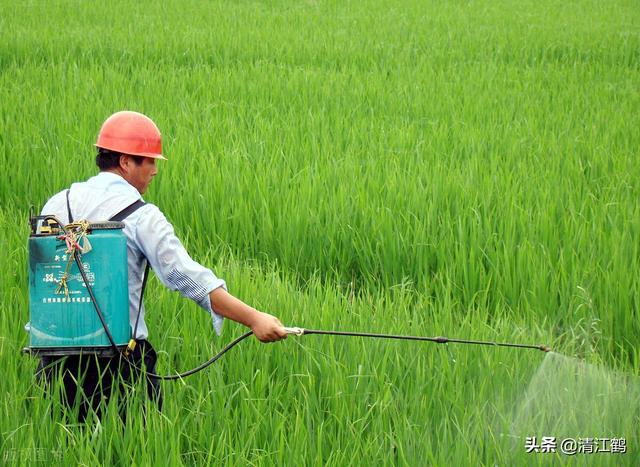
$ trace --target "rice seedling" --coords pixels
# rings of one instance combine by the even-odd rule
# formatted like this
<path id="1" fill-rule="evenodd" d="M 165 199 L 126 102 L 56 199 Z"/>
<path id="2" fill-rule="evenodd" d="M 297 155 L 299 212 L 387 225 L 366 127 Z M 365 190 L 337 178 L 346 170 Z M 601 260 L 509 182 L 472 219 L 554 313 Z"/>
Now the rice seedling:
<path id="1" fill-rule="evenodd" d="M 0 189 L 0 358 L 0 459 L 7 463 L 167 464 L 440 465 L 544 465 L 558 461 L 636 465 L 638 461 L 639 287 L 639 134 L 640 14 L 634 1 L 594 2 L 526 1 L 418 2 L 201 2 L 196 0 L 156 4 L 115 0 L 98 4 L 75 1 L 0 3 L 0 162 L 6 174 Z M 526 400 L 546 414 L 560 410 L 529 385 L 549 381 L 584 405 L 593 401 L 577 378 L 571 385 L 550 376 L 565 360 L 533 351 L 307 336 L 264 347 L 251 338 L 206 371 L 176 384 L 165 383 L 166 409 L 145 416 L 138 400 L 124 429 L 112 405 L 101 423 L 80 427 L 60 418 L 33 378 L 36 361 L 18 353 L 28 340 L 22 328 L 28 317 L 26 238 L 29 204 L 40 208 L 50 195 L 95 173 L 93 146 L 100 123 L 112 112 L 126 108 L 152 115 L 164 135 L 167 158 L 145 199 L 161 207 L 194 257 L 226 279 L 231 292 L 293 326 L 543 344 L 603 370 L 587 372 L 604 387 L 624 388 L 627 396 L 611 395 L 608 411 L 627 405 L 629 412 L 605 419 L 610 432 L 595 432 L 603 424 L 579 428 L 584 412 L 562 398 L 567 415 L 562 436 L 626 438 L 627 453 L 563 455 L 525 452 L 526 436 L 553 436 L 550 432 L 527 432 L 535 422 L 552 432 L 550 418 L 529 417 Z M 214 337 L 207 315 L 152 280 L 147 300 L 150 339 L 161 350 L 161 371 L 168 372 L 195 367 L 243 331 L 229 321 L 221 338 Z"/>

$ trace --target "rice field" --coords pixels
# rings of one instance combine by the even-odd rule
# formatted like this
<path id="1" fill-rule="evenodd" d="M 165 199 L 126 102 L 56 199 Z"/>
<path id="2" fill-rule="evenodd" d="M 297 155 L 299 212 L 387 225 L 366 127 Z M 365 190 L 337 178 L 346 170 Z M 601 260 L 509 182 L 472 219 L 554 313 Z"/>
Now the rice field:
<path id="1" fill-rule="evenodd" d="M 5 171 L 0 189 L 0 365 L 0 458 L 5 464 L 159 465 L 557 465 L 637 465 L 640 461 L 639 411 L 640 341 L 640 163 L 640 10 L 636 1 L 482 0 L 456 1 L 244 1 L 88 2 L 78 1 L 0 1 L 0 162 Z M 268 345 L 246 340 L 206 371 L 176 383 L 164 382 L 165 408 L 145 416 L 139 401 L 123 429 L 113 406 L 100 425 L 79 426 L 60 418 L 33 378 L 36 361 L 19 352 L 28 343 L 27 220 L 31 204 L 38 210 L 51 195 L 96 173 L 93 143 L 105 117 L 123 108 L 148 114 L 162 130 L 166 158 L 144 199 L 161 207 L 192 256 L 227 281 L 230 292 L 259 309 L 277 315 L 287 326 L 546 344 L 559 353 L 628 377 L 628 411 L 614 414 L 610 432 L 575 432 L 575 437 L 625 437 L 627 453 L 563 455 L 525 452 L 525 437 L 553 433 L 515 432 L 513 421 L 546 356 L 530 350 L 308 336 Z M 152 277 L 146 301 L 150 340 L 159 352 L 162 373 L 192 368 L 245 331 L 229 320 L 216 338 L 208 318 L 196 305 L 166 290 Z M 568 416 L 585 407 L 564 406 Z"/>

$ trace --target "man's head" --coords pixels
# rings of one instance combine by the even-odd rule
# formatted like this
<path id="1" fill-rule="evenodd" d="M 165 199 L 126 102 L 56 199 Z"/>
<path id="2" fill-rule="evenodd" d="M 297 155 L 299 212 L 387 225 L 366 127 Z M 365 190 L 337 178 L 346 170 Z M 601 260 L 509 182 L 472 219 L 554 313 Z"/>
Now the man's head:
<path id="1" fill-rule="evenodd" d="M 98 153 L 96 157 L 96 163 L 100 170 L 116 173 L 121 176 L 129 183 L 137 189 L 141 194 L 145 193 L 153 177 L 157 172 L 156 159 L 140 156 L 129 155 L 107 150 L 102 148 L 98 148 Z"/>
<path id="2" fill-rule="evenodd" d="M 165 159 L 162 154 L 161 134 L 153 121 L 144 115 L 136 112 L 128 111 L 121 111 L 110 116 L 102 126 L 96 144 L 98 151 L 96 162 L 101 171 L 110 171 L 120 175 L 138 190 L 141 194 L 145 192 L 153 177 L 157 172 L 156 159 Z"/>

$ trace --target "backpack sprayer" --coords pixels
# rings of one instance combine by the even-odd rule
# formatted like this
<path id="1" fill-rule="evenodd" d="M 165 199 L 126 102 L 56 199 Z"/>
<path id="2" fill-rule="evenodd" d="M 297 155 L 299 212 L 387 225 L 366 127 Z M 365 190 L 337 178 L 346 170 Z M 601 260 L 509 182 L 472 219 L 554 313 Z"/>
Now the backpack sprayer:
<path id="1" fill-rule="evenodd" d="M 121 221 L 144 203 L 138 201 L 120 212 L 109 221 L 94 223 L 82 221 L 64 225 L 54 216 L 31 216 L 31 232 L 29 243 L 30 320 L 28 326 L 31 341 L 27 351 L 40 355 L 54 355 L 95 354 L 105 356 L 121 356 L 138 369 L 129 359 L 129 352 L 135 345 L 129 321 L 128 280 L 126 241 L 123 231 L 124 225 Z M 543 345 L 536 345 L 431 337 L 305 329 L 297 327 L 286 327 L 287 334 L 298 336 L 309 335 L 332 335 L 433 342 L 441 344 L 453 343 L 534 349 L 549 352 L 550 348 Z M 253 334 L 251 330 L 237 338 L 206 362 L 191 370 L 173 375 L 159 375 L 147 372 L 147 377 L 165 380 L 182 379 L 211 365 L 237 344 Z M 134 333 L 135 337 L 141 306 L 139 306 Z M 144 284 L 148 275 L 145 271 Z"/>
<path id="2" fill-rule="evenodd" d="M 31 218 L 32 233 L 28 241 L 30 318 L 27 328 L 30 337 L 29 350 L 40 355 L 70 355 L 84 353 L 108 355 L 127 345 L 130 338 L 126 237 L 123 232 L 124 224 L 120 222 L 89 223 L 84 221 L 63 226 L 50 215 Z M 96 313 L 93 309 L 101 309 L 105 312 Z"/>

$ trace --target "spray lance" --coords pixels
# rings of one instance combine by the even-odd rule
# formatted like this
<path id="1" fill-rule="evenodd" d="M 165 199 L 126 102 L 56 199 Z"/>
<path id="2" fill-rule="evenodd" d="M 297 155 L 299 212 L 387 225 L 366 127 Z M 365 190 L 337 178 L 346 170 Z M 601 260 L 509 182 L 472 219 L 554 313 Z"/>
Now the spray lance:
<path id="1" fill-rule="evenodd" d="M 299 336 L 315 334 L 324 335 L 352 336 L 359 337 L 379 338 L 403 340 L 426 341 L 443 344 L 452 343 L 508 347 L 536 349 L 544 352 L 548 352 L 552 349 L 544 345 L 534 345 L 485 341 L 456 339 L 444 337 L 445 336 L 430 337 L 383 334 L 374 333 L 352 332 L 318 330 L 314 330 L 295 327 L 285 328 L 287 334 L 291 334 Z"/>

